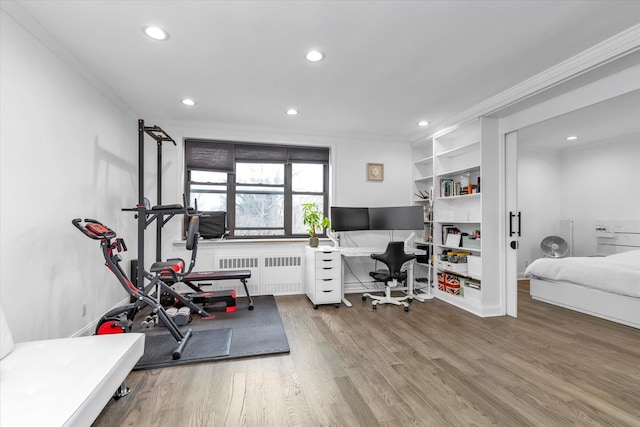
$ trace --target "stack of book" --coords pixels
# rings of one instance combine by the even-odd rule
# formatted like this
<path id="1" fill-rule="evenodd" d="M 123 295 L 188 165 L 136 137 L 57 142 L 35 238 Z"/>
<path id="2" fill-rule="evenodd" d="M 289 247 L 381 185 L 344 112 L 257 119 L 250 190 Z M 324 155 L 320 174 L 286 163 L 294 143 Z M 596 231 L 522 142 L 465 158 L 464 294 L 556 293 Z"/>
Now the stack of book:
<path id="1" fill-rule="evenodd" d="M 458 228 L 453 225 L 443 224 L 441 229 L 442 233 L 442 242 L 446 245 L 455 247 L 459 247 L 461 242 L 461 236 L 462 238 L 461 232 Z"/>
<path id="2" fill-rule="evenodd" d="M 456 181 L 452 179 L 447 178 L 440 180 L 440 197 L 450 197 L 460 195 L 461 187 L 460 182 Z"/>
<path id="3" fill-rule="evenodd" d="M 474 184 L 463 184 L 450 178 L 445 178 L 440 180 L 440 197 L 450 197 L 464 195 L 474 194 L 479 192 L 479 186 Z"/>

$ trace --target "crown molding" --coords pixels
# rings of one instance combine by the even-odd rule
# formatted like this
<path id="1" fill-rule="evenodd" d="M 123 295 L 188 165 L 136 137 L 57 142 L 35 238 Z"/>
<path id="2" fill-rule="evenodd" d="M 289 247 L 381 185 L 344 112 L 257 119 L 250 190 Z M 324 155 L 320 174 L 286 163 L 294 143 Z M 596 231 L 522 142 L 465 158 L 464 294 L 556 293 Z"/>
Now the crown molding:
<path id="1" fill-rule="evenodd" d="M 126 116 L 133 119 L 136 115 L 131 107 L 119 97 L 115 93 L 112 88 L 107 85 L 92 72 L 41 25 L 39 21 L 34 18 L 19 4 L 13 0 L 2 0 L 0 3 L 0 9 L 27 32 L 45 48 L 49 50 L 53 55 L 59 58 L 62 63 L 68 67 L 78 76 L 110 102 Z"/>
<path id="2" fill-rule="evenodd" d="M 417 142 L 443 135 L 456 128 L 480 117 L 492 114 L 567 81 L 638 50 L 640 49 L 640 23 L 618 34 L 597 44 L 570 58 L 466 110 L 446 121 L 444 125 L 437 131 L 424 138 L 413 142 Z"/>

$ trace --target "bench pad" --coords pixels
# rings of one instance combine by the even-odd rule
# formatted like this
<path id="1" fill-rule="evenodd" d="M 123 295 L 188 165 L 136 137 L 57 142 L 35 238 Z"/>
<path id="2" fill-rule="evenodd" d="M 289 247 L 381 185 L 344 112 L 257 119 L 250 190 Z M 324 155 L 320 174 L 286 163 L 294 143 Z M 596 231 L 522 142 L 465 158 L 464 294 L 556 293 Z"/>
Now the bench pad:
<path id="1" fill-rule="evenodd" d="M 183 277 L 183 281 L 190 281 L 190 282 L 223 280 L 246 279 L 251 277 L 251 270 L 223 270 L 221 271 L 216 271 L 194 272 Z M 173 283 L 174 281 L 173 277 L 169 275 L 161 275 L 161 280 L 167 283 Z"/>

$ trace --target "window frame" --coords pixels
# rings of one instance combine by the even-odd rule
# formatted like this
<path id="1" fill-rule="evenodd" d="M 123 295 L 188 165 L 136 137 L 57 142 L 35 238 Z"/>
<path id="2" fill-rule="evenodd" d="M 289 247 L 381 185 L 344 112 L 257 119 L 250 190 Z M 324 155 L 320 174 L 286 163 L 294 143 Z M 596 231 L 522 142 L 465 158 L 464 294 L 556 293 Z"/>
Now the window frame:
<path id="1" fill-rule="evenodd" d="M 184 173 L 185 179 L 184 183 L 187 200 L 191 200 L 191 185 L 208 186 L 216 186 L 225 185 L 221 182 L 211 183 L 191 180 L 191 172 L 195 171 L 216 172 L 226 172 L 226 192 L 214 189 L 210 193 L 226 194 L 226 203 L 228 239 L 239 240 L 264 240 L 302 238 L 309 235 L 305 232 L 293 234 L 293 204 L 294 196 L 321 196 L 323 203 L 323 214 L 329 217 L 329 167 L 330 147 L 265 144 L 185 138 L 184 143 L 185 156 Z M 235 230 L 282 230 L 282 228 L 266 227 L 246 227 L 236 228 L 236 196 L 243 193 L 238 190 L 244 187 L 284 187 L 283 219 L 284 226 L 282 235 L 237 235 Z M 284 165 L 284 184 L 236 183 L 236 163 L 272 163 Z M 293 173 L 293 164 L 322 164 L 322 191 L 293 191 L 292 187 Z M 233 159 L 225 158 L 220 170 L 215 166 L 208 170 L 204 155 L 196 159 L 197 166 L 189 166 L 191 158 L 189 156 L 191 143 L 206 150 L 206 144 L 212 144 L 217 154 L 222 146 L 231 150 Z M 245 152 L 253 148 L 259 155 L 267 154 L 266 159 L 246 159 L 234 157 L 233 153 L 244 150 L 246 155 L 251 156 Z M 327 233 L 324 228 L 318 237 L 326 237 Z M 270 150 L 273 150 L 275 159 L 269 157 Z M 282 152 L 287 152 L 287 158 L 283 157 Z M 231 162 L 233 170 L 229 167 Z M 209 191 L 199 191 L 203 193 Z"/>

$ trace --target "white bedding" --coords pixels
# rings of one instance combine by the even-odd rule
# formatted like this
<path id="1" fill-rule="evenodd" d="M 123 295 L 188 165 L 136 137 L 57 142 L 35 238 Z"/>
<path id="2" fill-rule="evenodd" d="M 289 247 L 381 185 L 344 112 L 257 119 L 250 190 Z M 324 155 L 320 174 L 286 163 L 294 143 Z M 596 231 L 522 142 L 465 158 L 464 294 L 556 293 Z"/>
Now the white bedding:
<path id="1" fill-rule="evenodd" d="M 626 296 L 640 297 L 640 249 L 627 252 L 616 254 L 605 257 L 576 257 L 556 259 L 552 258 L 543 258 L 535 260 L 525 271 L 525 277 L 569 282 Z"/>

